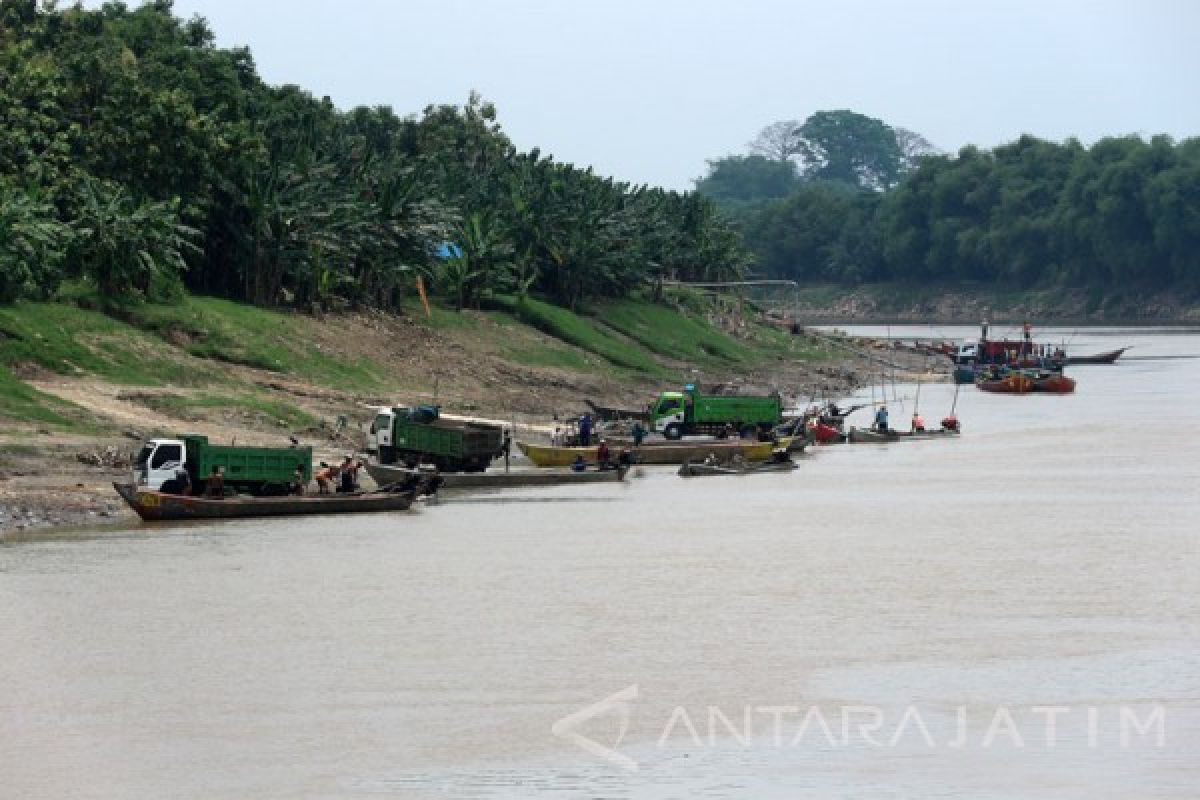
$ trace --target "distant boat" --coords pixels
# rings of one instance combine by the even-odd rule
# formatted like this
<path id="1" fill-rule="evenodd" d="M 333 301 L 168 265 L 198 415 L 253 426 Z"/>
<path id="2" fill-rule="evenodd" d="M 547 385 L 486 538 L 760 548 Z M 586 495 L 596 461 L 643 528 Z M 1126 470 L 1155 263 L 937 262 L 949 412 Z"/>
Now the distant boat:
<path id="1" fill-rule="evenodd" d="M 998 377 L 980 377 L 976 382 L 976 387 L 987 392 L 1022 394 L 1029 393 L 1034 390 L 1034 380 L 1022 372 L 1018 371 L 1011 371 Z"/>
<path id="2" fill-rule="evenodd" d="M 1065 362 L 1068 365 L 1081 365 L 1112 364 L 1127 350 L 1131 348 L 1125 347 L 1119 349 L 1089 356 L 1068 356 Z"/>
<path id="3" fill-rule="evenodd" d="M 1041 374 L 1034 378 L 1034 390 L 1038 392 L 1065 394 L 1074 392 L 1076 385 L 1075 380 L 1059 372 L 1050 372 Z"/>
<path id="4" fill-rule="evenodd" d="M 728 465 L 684 462 L 680 467 L 678 474 L 685 477 L 731 475 L 743 475 L 776 472 L 788 472 L 796 469 L 798 465 L 790 460 L 780 461 L 768 461 L 751 464 L 744 464 L 736 466 Z"/>

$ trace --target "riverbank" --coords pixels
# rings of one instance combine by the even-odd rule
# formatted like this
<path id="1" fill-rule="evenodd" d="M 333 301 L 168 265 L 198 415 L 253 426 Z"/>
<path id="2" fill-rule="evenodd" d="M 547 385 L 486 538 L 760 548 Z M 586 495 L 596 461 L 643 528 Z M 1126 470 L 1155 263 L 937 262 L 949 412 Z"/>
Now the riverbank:
<path id="1" fill-rule="evenodd" d="M 357 312 L 315 318 L 254 309 L 205 298 L 189 298 L 183 306 L 140 309 L 141 316 L 120 320 L 88 310 L 50 304 L 0 308 L 0 372 L 14 388 L 0 408 L 0 534 L 49 527 L 84 526 L 131 518 L 110 485 L 129 476 L 127 464 L 143 438 L 198 432 L 214 440 L 279 446 L 293 437 L 313 447 L 318 460 L 336 460 L 362 447 L 361 427 L 377 406 L 437 402 L 449 413 L 507 421 L 521 438 L 539 438 L 553 421 L 583 414 L 588 400 L 604 406 L 642 408 L 660 391 L 687 383 L 732 385 L 748 393 L 780 392 L 789 405 L 806 405 L 814 399 L 841 398 L 878 375 L 884 364 L 902 380 L 921 373 L 930 381 L 947 368 L 941 359 L 890 350 L 884 344 L 810 331 L 796 336 L 732 308 L 708 307 L 696 310 L 639 303 L 612 304 L 581 314 L 534 305 L 511 313 L 500 310 L 454 312 L 437 308 L 401 316 Z"/>
<path id="2" fill-rule="evenodd" d="M 824 285 L 800 287 L 791 298 L 781 294 L 778 302 L 793 304 L 803 324 L 977 324 L 983 319 L 1002 324 L 1018 324 L 1028 320 L 1037 325 L 1200 325 L 1200 297 L 1188 293 L 1134 291 L 1115 293 L 1084 289 L 1053 288 L 1013 291 L 987 285 L 967 284 L 912 286 L 904 284 L 885 283 L 848 287 Z"/>

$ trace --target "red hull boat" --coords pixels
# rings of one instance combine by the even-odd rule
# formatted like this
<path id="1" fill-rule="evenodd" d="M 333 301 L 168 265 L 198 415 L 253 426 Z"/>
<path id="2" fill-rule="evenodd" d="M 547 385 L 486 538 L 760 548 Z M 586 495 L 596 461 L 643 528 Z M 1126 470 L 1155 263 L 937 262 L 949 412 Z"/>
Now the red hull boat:
<path id="1" fill-rule="evenodd" d="M 994 378 L 984 378 L 977 381 L 976 386 L 982 390 L 997 393 L 1009 393 L 1020 394 L 1029 393 L 1034 390 L 1034 380 L 1023 374 L 1018 372 L 1012 372 L 1002 377 Z"/>
<path id="2" fill-rule="evenodd" d="M 1076 381 L 1060 373 L 1054 373 L 1038 377 L 1034 382 L 1034 390 L 1040 392 L 1065 394 L 1074 392 L 1076 385 Z"/>

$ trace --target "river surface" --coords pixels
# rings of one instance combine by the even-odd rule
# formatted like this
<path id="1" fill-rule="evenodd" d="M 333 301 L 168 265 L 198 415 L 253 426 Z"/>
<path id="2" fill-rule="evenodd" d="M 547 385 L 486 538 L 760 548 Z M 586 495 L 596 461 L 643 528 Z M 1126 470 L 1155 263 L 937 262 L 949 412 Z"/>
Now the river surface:
<path id="1" fill-rule="evenodd" d="M 153 526 L 37 537 L 0 546 L 0 797 L 9 798 L 850 798 L 1194 798 L 1200 795 L 1200 494 L 1200 330 L 1095 329 L 1038 332 L 1080 353 L 1134 346 L 1116 367 L 1075 367 L 1075 396 L 996 396 L 963 387 L 955 408 L 966 430 L 959 440 L 823 447 L 789 475 L 681 479 L 668 468 L 647 468 L 631 483 L 509 492 L 441 502 L 399 515 Z M 955 403 L 953 386 L 921 386 L 920 409 L 933 424 Z M 894 425 L 912 413 L 915 386 L 887 387 Z M 891 326 L 892 336 L 953 336 L 975 331 Z"/>

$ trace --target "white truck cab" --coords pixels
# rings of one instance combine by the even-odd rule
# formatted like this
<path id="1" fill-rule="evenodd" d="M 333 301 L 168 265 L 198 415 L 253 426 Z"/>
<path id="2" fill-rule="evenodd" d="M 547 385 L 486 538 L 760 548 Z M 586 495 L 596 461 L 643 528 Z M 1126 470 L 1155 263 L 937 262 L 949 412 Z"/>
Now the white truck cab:
<path id="1" fill-rule="evenodd" d="M 392 440 L 394 427 L 393 423 L 396 415 L 408 410 L 401 407 L 377 407 L 375 415 L 365 430 L 365 450 L 372 454 L 378 454 L 380 447 L 390 447 L 394 444 Z"/>
<path id="2" fill-rule="evenodd" d="M 137 485 L 154 490 L 160 489 L 164 481 L 175 478 L 180 471 L 184 470 L 187 457 L 186 445 L 183 441 L 175 439 L 151 439 L 144 444 L 134 461 L 135 481 Z"/>

